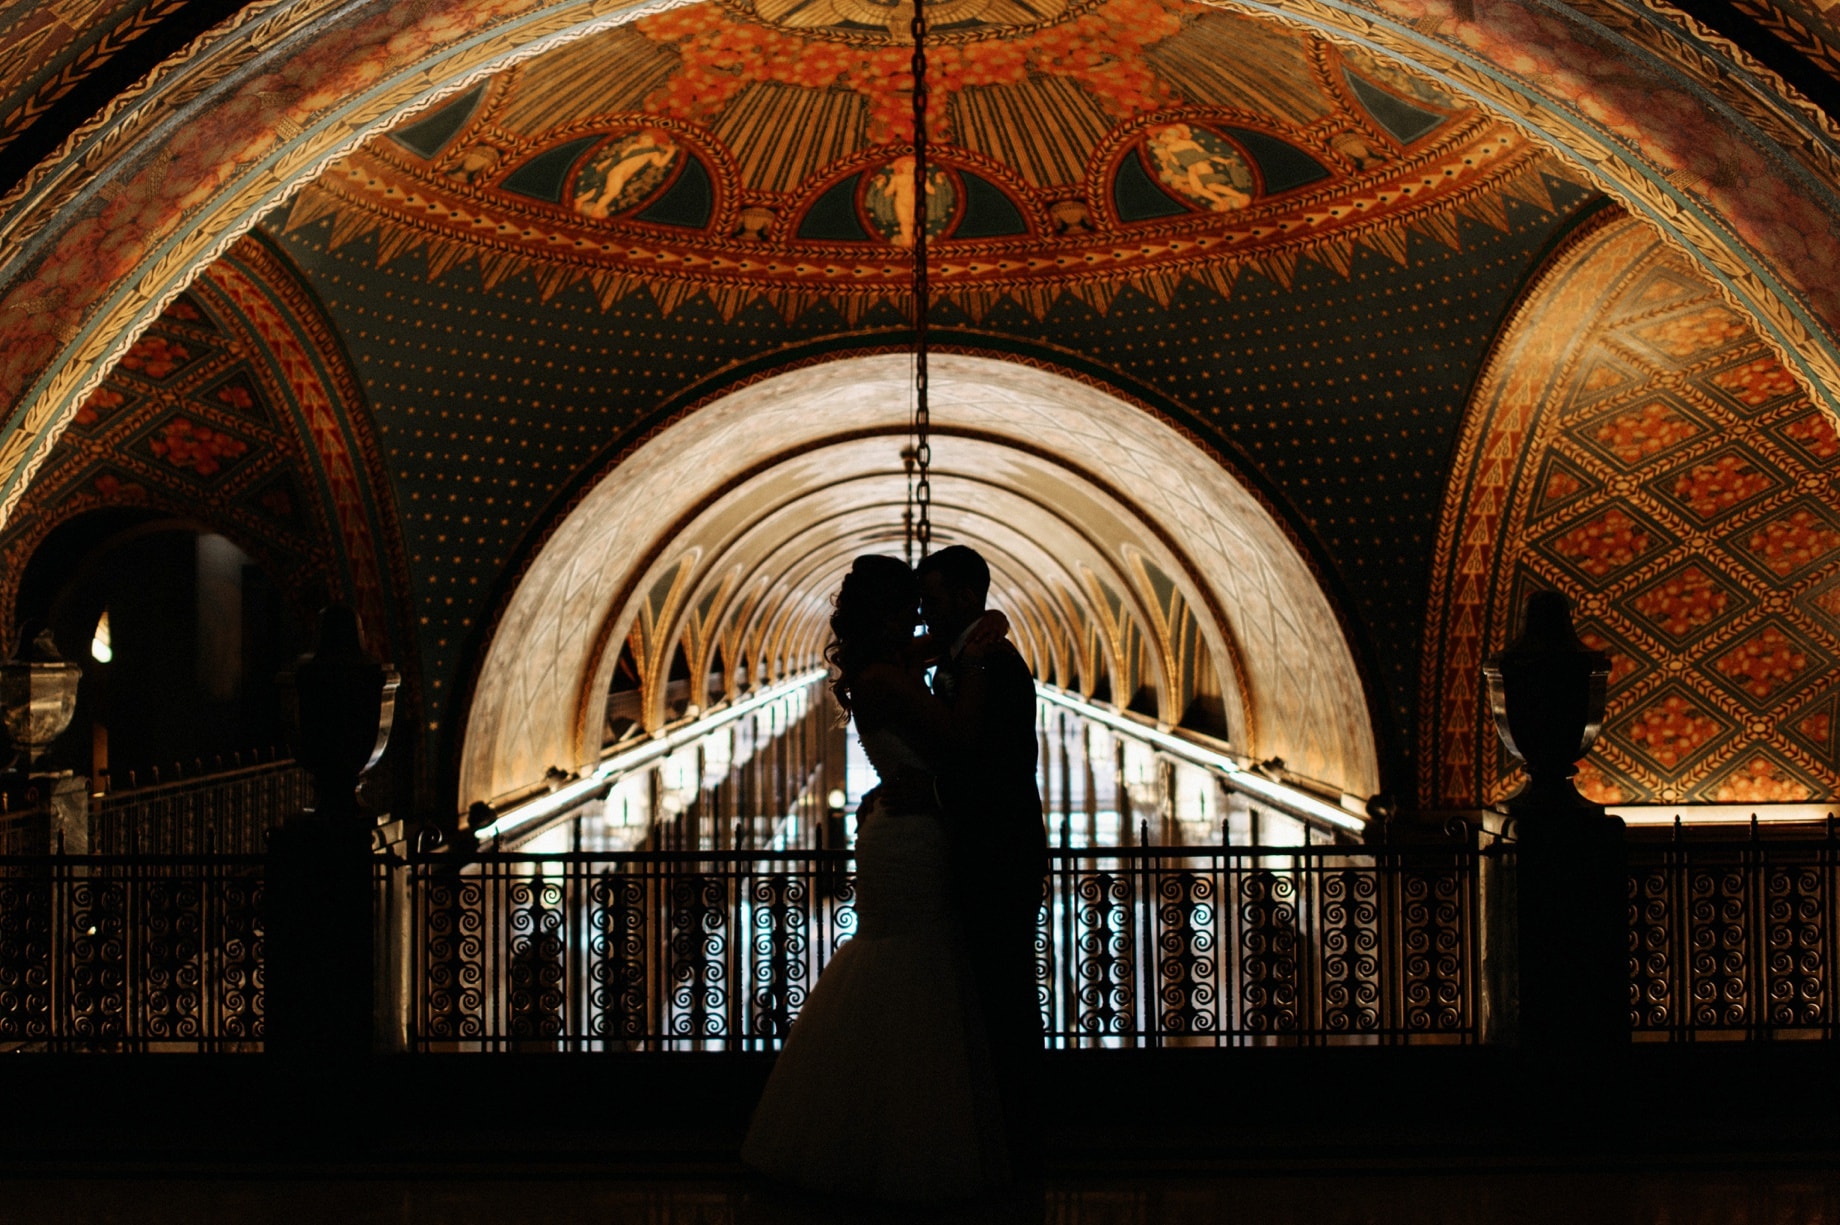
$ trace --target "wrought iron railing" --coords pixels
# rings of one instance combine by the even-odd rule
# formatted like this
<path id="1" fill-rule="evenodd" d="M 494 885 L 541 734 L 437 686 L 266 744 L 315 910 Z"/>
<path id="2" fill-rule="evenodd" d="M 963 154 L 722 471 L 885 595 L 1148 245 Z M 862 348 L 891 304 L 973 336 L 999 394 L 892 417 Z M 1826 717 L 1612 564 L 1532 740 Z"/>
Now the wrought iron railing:
<path id="1" fill-rule="evenodd" d="M 1206 848 L 1143 847 L 1056 853 L 1039 937 L 1038 982 L 1050 1044 L 1057 1047 L 1472 1042 L 1479 1040 L 1478 852 L 1464 844 L 1377 851 L 1342 847 Z M 466 865 L 432 858 L 404 864 L 401 969 L 416 993 L 404 1019 L 407 1045 L 424 1050 L 764 1049 L 776 1047 L 831 954 L 853 930 L 851 862 L 845 851 L 480 856 Z"/>
<path id="2" fill-rule="evenodd" d="M 1479 853 L 1466 841 L 1379 850 L 1330 845 L 1274 848 L 1132 848 L 1101 853 L 1059 853 L 1052 869 L 1039 977 L 1052 1046 L 1468 1043 L 1480 1040 Z"/>
<path id="3" fill-rule="evenodd" d="M 1632 1026 L 1637 1041 L 1828 1038 L 1837 1036 L 1834 990 L 1840 979 L 1840 889 L 1840 839 L 1830 818 L 1824 838 L 1770 838 L 1754 826 L 1750 838 L 1713 841 L 1677 837 L 1669 843 L 1634 843 L 1630 850 L 1630 927 Z"/>
<path id="4" fill-rule="evenodd" d="M 251 856 L 171 857 L 43 856 L 0 859 L 0 1050 L 105 1051 L 214 1051 L 259 1049 L 262 1033 L 262 858 Z"/>
<path id="5" fill-rule="evenodd" d="M 435 857 L 401 864 L 398 940 L 405 983 L 416 993 L 407 1014 L 406 1045 L 421 1050 L 767 1048 L 783 1036 L 816 975 L 854 926 L 848 852 L 655 852 L 554 855 L 487 854 L 465 863 Z"/>
<path id="6" fill-rule="evenodd" d="M 843 850 L 614 853 L 377 859 L 381 987 L 395 1042 L 416 1050 L 620 1050 L 769 1049 L 778 1044 L 830 956 L 854 930 L 852 859 Z M 1485 991 L 1481 964 L 1488 854 L 1469 842 L 1391 847 L 1141 847 L 1056 851 L 1040 936 L 1039 985 L 1050 1042 L 1057 1047 L 1475 1042 L 1484 1039 Z M 0 1051 L 259 1050 L 263 1029 L 263 859 L 251 855 L 0 857 Z M 1629 850 L 1632 1025 L 1637 1041 L 1833 1039 L 1840 956 L 1840 834 L 1820 837 L 1633 842 Z"/>
<path id="7" fill-rule="evenodd" d="M 141 855 L 262 854 L 270 831 L 311 804 L 310 775 L 292 760 L 282 759 L 173 781 L 75 797 L 77 827 L 61 826 L 51 807 L 54 779 L 36 780 L 17 795 L 0 799 L 0 856 L 27 856 L 55 853 Z"/>
<path id="8" fill-rule="evenodd" d="M 91 801 L 90 852 L 102 854 L 188 855 L 210 853 L 259 854 L 265 850 L 268 832 L 312 802 L 308 772 L 291 760 L 281 760 L 193 778 L 103 794 Z"/>

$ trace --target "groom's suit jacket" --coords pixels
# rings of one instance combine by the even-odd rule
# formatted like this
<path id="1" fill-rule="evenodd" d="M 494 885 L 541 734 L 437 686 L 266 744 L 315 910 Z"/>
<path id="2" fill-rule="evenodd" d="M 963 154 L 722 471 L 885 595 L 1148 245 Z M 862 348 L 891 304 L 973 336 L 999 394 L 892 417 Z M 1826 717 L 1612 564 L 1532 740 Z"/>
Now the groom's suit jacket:
<path id="1" fill-rule="evenodd" d="M 970 914 L 1025 910 L 1033 916 L 1048 868 L 1047 841 L 1037 780 L 1036 701 L 1033 678 L 1021 656 L 1006 642 L 984 660 L 986 689 L 982 718 L 970 750 L 938 772 L 938 790 L 954 846 L 955 876 Z M 950 658 L 937 665 L 933 689 L 949 705 L 956 705 L 961 665 Z"/>

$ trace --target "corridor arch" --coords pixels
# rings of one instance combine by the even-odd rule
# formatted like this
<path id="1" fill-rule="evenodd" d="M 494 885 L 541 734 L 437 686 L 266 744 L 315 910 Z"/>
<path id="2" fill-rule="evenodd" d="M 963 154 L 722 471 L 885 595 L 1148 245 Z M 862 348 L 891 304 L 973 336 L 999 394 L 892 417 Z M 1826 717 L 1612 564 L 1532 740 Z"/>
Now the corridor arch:
<path id="1" fill-rule="evenodd" d="M 888 355 L 847 358 L 775 375 L 732 392 L 651 436 L 581 497 L 530 562 L 490 637 L 468 710 L 459 763 L 461 804 L 527 792 L 552 768 L 576 773 L 599 756 L 598 711 L 622 648 L 659 584 L 694 552 L 707 569 L 678 607 L 697 607 L 706 593 L 728 590 L 714 634 L 732 629 L 730 657 L 773 660 L 782 674 L 813 664 L 824 642 L 827 600 L 855 553 L 898 552 L 904 478 L 897 455 L 907 429 L 908 360 Z M 1045 370 L 988 357 L 937 357 L 933 376 L 938 544 L 962 542 L 988 548 L 994 564 L 993 600 L 1018 612 L 1019 637 L 1038 671 L 1052 675 L 1056 653 L 1040 640 L 1058 632 L 1064 654 L 1098 614 L 1088 573 L 1146 619 L 1137 632 L 1155 636 L 1146 593 L 1124 573 L 1132 555 L 1152 560 L 1193 615 L 1220 684 L 1232 751 L 1251 760 L 1283 757 L 1293 773 L 1359 796 L 1380 786 L 1370 704 L 1335 610 L 1297 547 L 1266 507 L 1218 461 L 1168 424 L 1104 391 Z M 656 649 L 673 650 L 682 633 L 665 633 Z"/>

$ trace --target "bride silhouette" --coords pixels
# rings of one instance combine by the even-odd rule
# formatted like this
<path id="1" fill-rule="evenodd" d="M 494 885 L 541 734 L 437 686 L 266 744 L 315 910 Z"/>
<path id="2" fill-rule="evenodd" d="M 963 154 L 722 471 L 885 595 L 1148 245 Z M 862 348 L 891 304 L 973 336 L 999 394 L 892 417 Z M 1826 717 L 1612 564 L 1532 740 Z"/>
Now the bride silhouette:
<path id="1" fill-rule="evenodd" d="M 746 1163 L 776 1179 L 820 1191 L 888 1200 L 920 1201 L 969 1197 L 1002 1185 L 1009 1177 L 1002 1113 L 953 873 L 956 859 L 936 780 L 971 754 L 985 684 L 979 662 L 1000 649 L 1007 623 L 996 613 L 969 627 L 955 653 L 957 684 L 950 705 L 925 686 L 926 644 L 914 636 L 921 588 L 913 572 L 893 557 L 857 557 L 835 600 L 827 657 L 835 670 L 832 691 L 852 720 L 881 782 L 861 807 L 856 848 L 857 933 L 831 959 L 794 1023 L 758 1107 L 741 1154 Z"/>

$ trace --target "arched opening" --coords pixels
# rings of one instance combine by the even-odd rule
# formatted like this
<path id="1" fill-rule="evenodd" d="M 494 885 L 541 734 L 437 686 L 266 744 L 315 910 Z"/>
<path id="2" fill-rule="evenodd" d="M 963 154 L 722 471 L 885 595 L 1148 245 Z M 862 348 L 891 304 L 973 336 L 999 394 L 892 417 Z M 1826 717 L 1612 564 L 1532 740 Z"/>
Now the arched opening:
<path id="1" fill-rule="evenodd" d="M 1284 758 L 1292 772 L 1344 793 L 1368 795 L 1380 785 L 1368 699 L 1335 610 L 1287 532 L 1218 459 L 1143 409 L 1061 375 L 990 358 L 942 357 L 935 377 L 936 541 L 973 543 L 993 561 L 993 603 L 1009 610 L 1044 682 L 1056 679 L 1051 653 L 1037 643 L 1050 632 L 1069 643 L 1091 642 L 1088 687 L 1126 674 L 1144 712 L 1169 727 L 1200 697 L 1213 699 L 1212 726 L 1243 756 Z M 636 626 L 644 626 L 660 676 L 682 657 L 686 626 L 701 617 L 701 634 L 755 643 L 780 677 L 819 662 L 832 590 L 856 553 L 899 551 L 906 360 L 893 356 L 844 359 L 767 378 L 700 408 L 622 457 L 553 530 L 509 599 L 469 703 L 459 789 L 465 802 L 521 793 L 552 767 L 575 773 L 595 761 L 600 737 L 583 735 L 582 711 L 600 710 Z M 529 650 L 532 640 L 562 644 L 552 655 Z M 1188 679 L 1172 679 L 1170 660 L 1180 660 Z M 1193 679 L 1203 659 L 1214 675 Z"/>
<path id="2" fill-rule="evenodd" d="M 84 668 L 72 727 L 60 740 L 53 763 L 89 776 L 97 790 L 143 785 L 277 755 L 289 739 L 278 678 L 308 645 L 303 619 L 268 573 L 230 539 L 202 527 L 150 513 L 96 512 L 62 524 L 40 544 L 23 574 L 13 621 L 25 636 L 49 628 L 63 656 Z"/>

